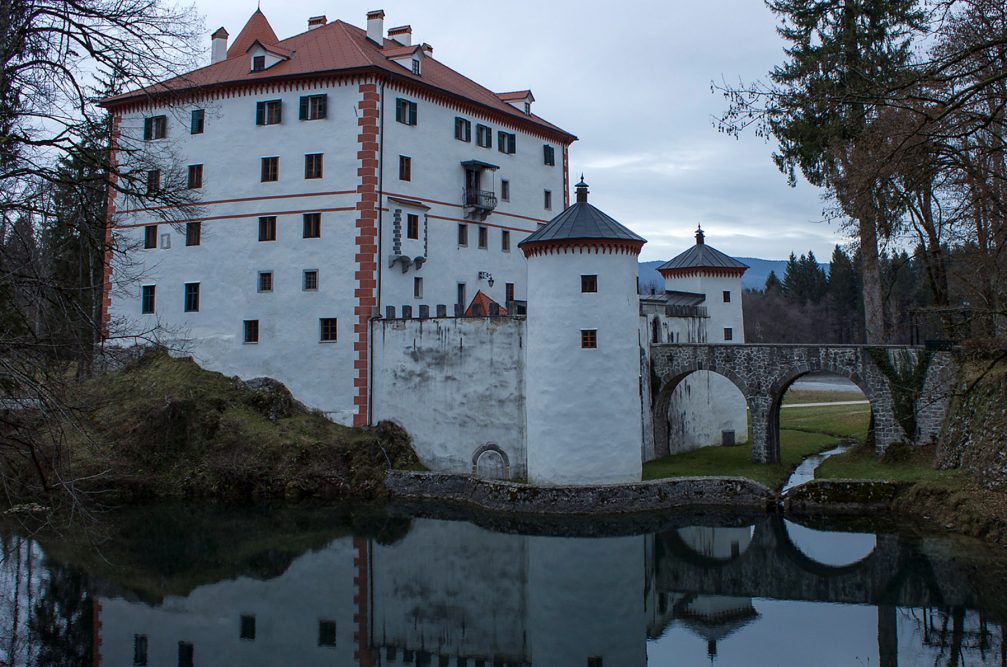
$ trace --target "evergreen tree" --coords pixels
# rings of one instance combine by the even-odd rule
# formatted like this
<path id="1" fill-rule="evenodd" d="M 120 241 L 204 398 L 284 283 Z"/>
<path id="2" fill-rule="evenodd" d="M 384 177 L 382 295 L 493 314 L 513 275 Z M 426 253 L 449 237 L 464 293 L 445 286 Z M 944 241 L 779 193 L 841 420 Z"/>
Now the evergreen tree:
<path id="1" fill-rule="evenodd" d="M 784 287 L 777 276 L 775 272 L 771 270 L 765 283 L 763 291 L 767 294 L 782 295 L 784 291 Z"/>

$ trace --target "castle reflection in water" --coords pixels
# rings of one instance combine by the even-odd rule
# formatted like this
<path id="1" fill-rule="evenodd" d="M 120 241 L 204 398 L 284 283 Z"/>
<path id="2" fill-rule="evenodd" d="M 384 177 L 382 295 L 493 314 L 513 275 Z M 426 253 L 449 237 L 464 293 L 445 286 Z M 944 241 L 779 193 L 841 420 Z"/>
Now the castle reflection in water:
<path id="1" fill-rule="evenodd" d="M 771 516 L 740 525 L 666 526 L 658 533 L 609 537 L 561 536 L 496 532 L 467 522 L 412 518 L 409 529 L 395 538 L 344 537 L 298 557 L 277 576 L 263 580 L 244 576 L 195 587 L 185 596 L 169 596 L 152 605 L 119 591 L 93 596 L 94 665 L 242 665 L 492 667 L 530 666 L 627 667 L 673 664 L 804 664 L 827 665 L 1006 664 L 1002 624 L 991 616 L 974 572 L 939 543 L 893 535 L 820 531 Z"/>

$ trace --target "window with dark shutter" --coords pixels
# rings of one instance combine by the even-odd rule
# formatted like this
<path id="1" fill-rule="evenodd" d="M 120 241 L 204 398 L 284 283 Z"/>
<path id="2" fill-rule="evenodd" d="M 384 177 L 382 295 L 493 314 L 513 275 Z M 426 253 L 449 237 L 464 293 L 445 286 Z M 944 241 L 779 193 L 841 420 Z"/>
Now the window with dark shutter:
<path id="1" fill-rule="evenodd" d="M 281 123 L 282 117 L 282 100 L 271 100 L 256 102 L 256 125 L 269 125 Z"/>
<path id="2" fill-rule="evenodd" d="M 205 112 L 202 108 L 191 111 L 190 132 L 192 134 L 203 134 L 205 127 Z"/>
<path id="3" fill-rule="evenodd" d="M 318 95 L 301 96 L 299 106 L 299 120 L 315 120 L 327 118 L 327 94 L 320 94 Z"/>
<path id="4" fill-rule="evenodd" d="M 476 127 L 476 142 L 478 146 L 488 148 L 492 146 L 492 131 L 490 127 L 479 124 Z"/>
<path id="5" fill-rule="evenodd" d="M 549 145 L 544 145 L 543 148 L 544 164 L 548 166 L 555 166 L 555 148 Z"/>
<path id="6" fill-rule="evenodd" d="M 466 142 L 471 142 L 471 121 L 461 117 L 455 117 L 455 139 Z"/>
<path id="7" fill-rule="evenodd" d="M 162 115 L 145 118 L 144 123 L 144 140 L 155 140 L 164 138 L 166 135 L 166 116 Z"/>
<path id="8" fill-rule="evenodd" d="M 397 98 L 396 103 L 396 121 L 408 125 L 417 125 L 417 103 L 401 98 Z"/>
<path id="9" fill-rule="evenodd" d="M 498 131 L 498 148 L 500 152 L 507 154 L 514 154 L 516 151 L 516 135 L 512 133 L 508 133 L 503 131 Z"/>

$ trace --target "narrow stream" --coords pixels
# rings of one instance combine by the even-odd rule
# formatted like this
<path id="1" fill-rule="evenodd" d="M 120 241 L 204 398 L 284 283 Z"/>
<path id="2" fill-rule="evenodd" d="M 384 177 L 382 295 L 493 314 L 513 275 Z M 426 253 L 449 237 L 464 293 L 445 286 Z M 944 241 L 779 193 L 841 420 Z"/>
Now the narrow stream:
<path id="1" fill-rule="evenodd" d="M 782 490 L 784 492 L 792 488 L 813 480 L 815 471 L 826 459 L 832 456 L 846 452 L 853 446 L 853 443 L 847 442 L 832 449 L 808 456 L 796 468 L 787 481 Z"/>

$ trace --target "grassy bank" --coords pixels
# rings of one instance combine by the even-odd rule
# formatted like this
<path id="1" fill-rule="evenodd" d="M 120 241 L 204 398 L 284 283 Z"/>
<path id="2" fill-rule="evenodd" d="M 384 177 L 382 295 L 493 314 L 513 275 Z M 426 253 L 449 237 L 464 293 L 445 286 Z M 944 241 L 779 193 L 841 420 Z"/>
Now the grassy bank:
<path id="1" fill-rule="evenodd" d="M 150 351 L 121 370 L 85 383 L 79 396 L 82 430 L 67 432 L 68 475 L 82 480 L 78 488 L 134 497 L 287 498 L 363 498 L 383 495 L 383 472 L 390 467 L 414 467 L 418 464 L 405 432 L 386 423 L 372 429 L 357 429 L 338 425 L 296 402 L 284 386 L 270 380 L 245 383 L 238 379 L 203 370 L 190 359 L 175 359 L 161 351 Z"/>
<path id="2" fill-rule="evenodd" d="M 781 459 L 779 463 L 767 465 L 752 463 L 750 446 L 713 446 L 674 455 L 646 463 L 644 467 L 644 479 L 692 476 L 741 476 L 761 483 L 772 489 L 779 489 L 802 459 L 809 455 L 832 448 L 849 439 L 862 442 L 866 437 L 870 416 L 869 406 L 864 405 L 844 406 L 794 407 L 782 409 L 780 415 Z M 818 398 L 847 401 L 850 394 L 834 392 L 816 392 Z M 818 400 L 801 402 L 822 402 Z"/>

